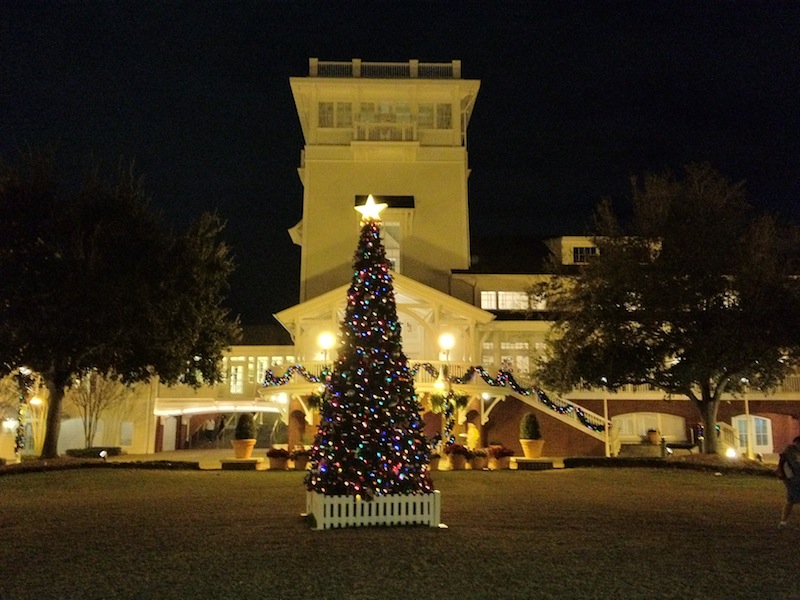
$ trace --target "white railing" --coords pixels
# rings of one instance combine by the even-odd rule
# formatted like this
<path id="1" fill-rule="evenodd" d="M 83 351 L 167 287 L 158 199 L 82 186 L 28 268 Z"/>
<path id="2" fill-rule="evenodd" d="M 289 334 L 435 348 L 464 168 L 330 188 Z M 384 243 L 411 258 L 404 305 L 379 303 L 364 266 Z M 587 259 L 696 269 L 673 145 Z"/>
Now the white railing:
<path id="1" fill-rule="evenodd" d="M 719 429 L 718 442 L 736 450 L 740 450 L 741 446 L 740 438 L 737 430 L 727 423 L 721 422 L 716 422 Z"/>
<path id="2" fill-rule="evenodd" d="M 306 499 L 306 514 L 315 518 L 315 528 L 319 530 L 346 527 L 416 525 L 426 525 L 430 527 L 445 527 L 440 521 L 441 515 L 441 493 L 435 490 L 431 493 L 411 495 L 394 495 L 380 496 L 368 501 L 352 496 L 327 496 L 320 493 L 308 491 Z"/>
<path id="3" fill-rule="evenodd" d="M 417 141 L 417 136 L 416 123 L 412 122 L 403 123 L 391 122 L 356 122 L 354 126 L 353 139 L 357 141 Z"/>
<path id="4" fill-rule="evenodd" d="M 345 78 L 376 78 L 399 79 L 415 78 L 436 79 L 461 79 L 461 61 L 455 60 L 450 63 L 422 63 L 417 60 L 411 60 L 407 63 L 393 62 L 380 63 L 376 62 L 364 62 L 359 59 L 354 59 L 350 61 L 320 61 L 316 58 L 309 58 L 309 77 Z"/>

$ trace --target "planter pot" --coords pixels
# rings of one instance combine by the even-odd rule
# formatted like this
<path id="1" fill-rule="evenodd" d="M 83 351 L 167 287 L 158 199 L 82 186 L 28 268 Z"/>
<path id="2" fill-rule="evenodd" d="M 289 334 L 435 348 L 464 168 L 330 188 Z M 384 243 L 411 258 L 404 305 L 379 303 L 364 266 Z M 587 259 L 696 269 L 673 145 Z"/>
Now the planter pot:
<path id="1" fill-rule="evenodd" d="M 439 467 L 441 458 L 439 457 L 435 457 L 430 459 L 429 468 L 430 471 L 435 471 L 439 470 Z"/>
<path id="2" fill-rule="evenodd" d="M 308 463 L 308 459 L 307 457 L 303 457 L 301 458 L 297 458 L 293 460 L 295 470 L 306 470 L 306 468 Z"/>
<path id="3" fill-rule="evenodd" d="M 465 455 L 459 455 L 453 454 L 449 456 L 450 466 L 450 470 L 465 470 L 467 460 Z"/>
<path id="4" fill-rule="evenodd" d="M 653 445 L 658 445 L 660 442 L 660 436 L 658 432 L 656 431 L 648 431 L 647 434 L 647 438 L 649 443 Z"/>
<path id="5" fill-rule="evenodd" d="M 485 469 L 488 465 L 488 457 L 474 457 L 470 462 L 472 470 L 481 470 Z"/>
<path id="6" fill-rule="evenodd" d="M 519 439 L 525 458 L 538 458 L 542 456 L 544 440 L 540 439 L 536 440 L 532 439 Z"/>
<path id="7" fill-rule="evenodd" d="M 234 457 L 237 459 L 250 459 L 256 443 L 256 439 L 247 439 L 239 440 L 233 439 L 231 442 L 234 452 Z"/>
<path id="8" fill-rule="evenodd" d="M 500 458 L 489 458 L 489 470 L 505 470 L 510 468 L 510 457 L 504 457 Z"/>
<path id="9" fill-rule="evenodd" d="M 288 465 L 288 458 L 268 457 L 269 463 L 269 470 L 286 470 Z"/>

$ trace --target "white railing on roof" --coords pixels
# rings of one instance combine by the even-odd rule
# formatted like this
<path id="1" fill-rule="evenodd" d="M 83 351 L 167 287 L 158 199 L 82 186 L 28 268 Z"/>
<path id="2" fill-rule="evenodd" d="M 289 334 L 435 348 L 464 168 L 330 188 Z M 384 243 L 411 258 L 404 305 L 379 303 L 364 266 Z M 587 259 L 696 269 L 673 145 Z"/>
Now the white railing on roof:
<path id="1" fill-rule="evenodd" d="M 364 62 L 360 59 L 352 59 L 352 61 L 321 61 L 316 58 L 309 58 L 309 77 L 347 78 L 376 78 L 399 79 L 413 78 L 430 79 L 461 79 L 461 60 L 455 60 L 449 63 L 422 63 L 417 60 L 411 60 L 407 63 L 393 62 Z"/>

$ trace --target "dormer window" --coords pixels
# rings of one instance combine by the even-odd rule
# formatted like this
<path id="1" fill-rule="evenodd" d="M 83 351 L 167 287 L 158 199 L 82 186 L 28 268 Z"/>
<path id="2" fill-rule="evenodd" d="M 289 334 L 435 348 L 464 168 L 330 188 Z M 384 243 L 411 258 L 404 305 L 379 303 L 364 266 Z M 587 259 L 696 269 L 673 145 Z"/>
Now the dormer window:
<path id="1" fill-rule="evenodd" d="M 573 247 L 573 264 L 585 264 L 589 262 L 589 260 L 597 254 L 597 248 L 593 246 L 586 247 Z"/>

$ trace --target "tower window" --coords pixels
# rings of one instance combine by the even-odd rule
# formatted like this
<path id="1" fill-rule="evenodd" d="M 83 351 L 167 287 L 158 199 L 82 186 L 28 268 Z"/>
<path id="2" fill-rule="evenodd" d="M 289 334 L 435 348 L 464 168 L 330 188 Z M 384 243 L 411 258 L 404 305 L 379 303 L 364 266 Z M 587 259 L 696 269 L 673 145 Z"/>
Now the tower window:
<path id="1" fill-rule="evenodd" d="M 320 102 L 318 106 L 318 124 L 320 128 L 352 128 L 352 104 L 348 102 Z"/>

